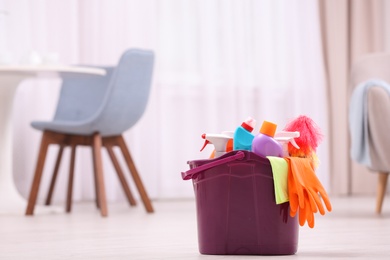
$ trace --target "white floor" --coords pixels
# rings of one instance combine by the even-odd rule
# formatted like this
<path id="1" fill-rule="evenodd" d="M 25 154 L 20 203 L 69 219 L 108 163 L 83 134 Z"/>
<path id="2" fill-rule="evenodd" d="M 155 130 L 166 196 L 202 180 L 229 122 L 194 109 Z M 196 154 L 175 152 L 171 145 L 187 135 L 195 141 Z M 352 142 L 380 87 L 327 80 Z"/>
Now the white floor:
<path id="1" fill-rule="evenodd" d="M 23 213 L 11 215 L 4 214 L 0 215 L 0 259 L 143 259 L 251 259 L 268 256 L 222 256 L 202 255 L 198 252 L 196 224 L 195 202 L 191 200 L 182 201 L 153 201 L 156 213 L 147 215 L 141 205 L 131 209 L 125 204 L 109 204 L 109 218 L 101 218 L 93 203 L 75 204 L 71 214 L 66 214 L 62 212 L 45 212 L 37 210 L 34 217 L 25 217 Z M 314 229 L 301 226 L 298 251 L 296 255 L 288 256 L 270 256 L 274 258 L 314 259 L 390 259 L 390 198 L 385 198 L 384 211 L 381 217 L 374 214 L 375 197 L 345 197 L 343 198 L 331 198 L 334 211 L 323 216 L 316 214 L 316 225 Z"/>

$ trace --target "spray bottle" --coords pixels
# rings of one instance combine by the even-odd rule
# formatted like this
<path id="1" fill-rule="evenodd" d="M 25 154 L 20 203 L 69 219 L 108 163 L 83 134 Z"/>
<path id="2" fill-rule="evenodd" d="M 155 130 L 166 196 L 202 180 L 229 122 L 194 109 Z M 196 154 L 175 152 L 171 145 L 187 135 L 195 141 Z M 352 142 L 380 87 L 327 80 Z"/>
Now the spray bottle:
<path id="1" fill-rule="evenodd" d="M 228 141 L 232 139 L 232 137 L 228 135 L 224 134 L 202 134 L 202 138 L 205 139 L 205 142 L 203 146 L 200 151 L 204 151 L 202 150 L 210 143 L 214 145 L 215 151 L 213 158 L 214 157 L 218 157 L 226 153 Z"/>
<path id="2" fill-rule="evenodd" d="M 296 131 L 292 132 L 286 131 L 283 131 L 276 133 L 274 138 L 280 143 L 282 144 L 283 156 L 283 157 L 287 157 L 291 155 L 289 154 L 288 149 L 288 143 L 291 143 L 296 149 L 300 149 L 300 148 L 295 141 L 295 138 L 299 138 L 300 136 L 300 132 Z"/>
<path id="3" fill-rule="evenodd" d="M 259 134 L 254 137 L 252 144 L 252 152 L 253 152 L 258 155 L 264 157 L 269 156 L 273 156 L 282 157 L 283 155 L 282 145 L 277 141 L 272 137 L 274 137 L 277 126 L 277 125 L 273 123 L 268 121 L 264 121 L 260 130 Z"/>
<path id="4" fill-rule="evenodd" d="M 230 137 L 229 141 L 227 142 L 226 151 L 227 152 L 233 151 L 233 143 L 234 131 L 224 131 L 221 133 Z"/>
<path id="5" fill-rule="evenodd" d="M 254 136 L 251 132 L 252 132 L 256 122 L 253 118 L 249 117 L 235 130 L 235 131 L 233 135 L 233 150 L 246 150 L 250 151 L 252 146 L 252 143 Z"/>

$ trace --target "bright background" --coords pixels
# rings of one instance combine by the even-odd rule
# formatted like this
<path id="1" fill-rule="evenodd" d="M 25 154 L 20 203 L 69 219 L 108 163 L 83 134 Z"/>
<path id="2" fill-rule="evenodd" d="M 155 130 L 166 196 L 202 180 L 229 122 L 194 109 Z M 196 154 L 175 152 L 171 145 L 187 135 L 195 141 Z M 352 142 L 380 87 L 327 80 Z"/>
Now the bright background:
<path id="1" fill-rule="evenodd" d="M 276 122 L 280 131 L 288 121 L 302 114 L 309 116 L 320 126 L 325 137 L 318 150 L 321 163 L 317 173 L 326 189 L 341 194 L 350 193 L 348 179 L 350 175 L 348 165 L 348 139 L 345 118 L 341 117 L 346 111 L 346 98 L 339 104 L 332 91 L 337 88 L 345 92 L 347 82 L 335 87 L 329 54 L 333 47 L 329 43 L 331 28 L 324 28 L 324 15 L 331 14 L 325 6 L 331 3 L 337 12 L 348 10 L 348 1 L 322 1 L 302 0 L 288 1 L 258 0 L 160 0 L 83 0 L 0 0 L 0 55 L 8 57 L 12 63 L 19 63 L 33 50 L 43 56 L 58 52 L 60 62 L 68 64 L 115 65 L 124 50 L 133 47 L 155 50 L 156 59 L 151 96 L 146 112 L 137 125 L 124 134 L 149 194 L 153 198 L 178 198 L 193 197 L 191 182 L 183 182 L 180 173 L 188 169 L 186 161 L 207 157 L 212 149 L 199 153 L 202 144 L 201 133 L 218 133 L 225 130 L 234 130 L 246 117 L 251 116 L 257 120 L 256 133 L 264 120 Z M 14 131 L 14 179 L 20 193 L 26 197 L 29 191 L 36 160 L 41 133 L 29 127 L 32 120 L 52 119 L 60 87 L 60 79 L 32 79 L 24 81 L 19 87 L 14 102 Z M 80 148 L 77 155 L 74 194 L 75 200 L 90 200 L 94 198 L 91 152 L 86 148 Z M 104 166 L 108 200 L 122 200 L 124 196 L 108 156 L 104 153 Z M 43 178 L 41 199 L 45 193 L 54 164 L 56 151 L 54 147 L 50 150 Z M 58 182 L 67 183 L 67 177 L 69 157 L 66 152 Z M 57 185 L 54 200 L 64 200 L 66 192 L 66 185 Z M 347 181 L 341 189 L 336 187 L 341 184 L 337 179 L 344 176 Z M 344 143 L 334 143 L 339 136 Z M 385 38 L 383 48 L 389 45 Z M 342 157 L 338 155 L 337 151 L 343 151 Z M 346 23 L 339 23 L 338 30 Z M 344 38 L 337 36 L 336 41 Z M 390 10 L 386 4 L 384 10 Z"/>

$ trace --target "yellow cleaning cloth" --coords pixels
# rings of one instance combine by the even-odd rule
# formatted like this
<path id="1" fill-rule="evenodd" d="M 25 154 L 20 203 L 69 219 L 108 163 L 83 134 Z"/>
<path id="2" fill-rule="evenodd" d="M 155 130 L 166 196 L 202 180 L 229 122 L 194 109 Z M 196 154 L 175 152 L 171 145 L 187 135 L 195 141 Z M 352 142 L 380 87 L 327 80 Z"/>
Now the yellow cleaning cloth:
<path id="1" fill-rule="evenodd" d="M 288 185 L 287 181 L 288 175 L 288 164 L 284 158 L 279 157 L 267 156 L 271 164 L 273 175 L 276 204 L 280 204 L 289 201 L 288 190 Z"/>

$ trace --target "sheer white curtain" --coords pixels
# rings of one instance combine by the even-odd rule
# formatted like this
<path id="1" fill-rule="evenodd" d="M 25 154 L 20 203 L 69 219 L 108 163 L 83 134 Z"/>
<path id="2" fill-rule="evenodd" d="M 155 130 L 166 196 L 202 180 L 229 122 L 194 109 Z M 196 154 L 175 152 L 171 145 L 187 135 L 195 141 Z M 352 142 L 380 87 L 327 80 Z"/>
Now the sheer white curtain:
<path id="1" fill-rule="evenodd" d="M 84 64 L 115 64 L 125 48 L 135 47 L 153 49 L 156 55 L 156 63 L 151 96 L 146 112 L 138 124 L 124 134 L 149 193 L 154 198 L 193 197 L 191 182 L 181 181 L 180 172 L 188 169 L 186 161 L 208 157 L 210 150 L 199 152 L 203 142 L 200 136 L 203 132 L 216 133 L 226 130 L 233 130 L 249 115 L 257 120 L 256 132 L 264 120 L 274 121 L 282 129 L 288 120 L 302 114 L 310 116 L 323 130 L 325 138 L 318 151 L 321 164 L 318 173 L 324 185 L 328 187 L 327 105 L 325 76 L 317 1 L 227 0 L 220 1 L 212 0 L 193 1 L 189 0 L 148 0 L 98 1 L 0 0 L 0 8 L 8 11 L 9 15 L 3 17 L 1 45 L 4 51 L 13 53 L 16 58 L 31 49 L 41 52 L 55 51 L 59 53 L 61 62 Z M 36 119 L 50 119 L 53 114 L 60 84 L 60 80 L 30 80 L 20 84 L 14 106 L 14 175 L 19 191 L 26 196 L 29 190 L 41 134 L 29 126 L 30 121 Z M 90 151 L 84 148 L 77 155 L 74 198 L 79 199 L 92 199 L 94 195 Z M 109 201 L 124 198 L 112 166 L 105 153 L 105 176 Z M 62 200 L 65 196 L 68 160 L 65 156 L 55 192 L 55 199 Z M 42 190 L 46 190 L 54 163 L 55 148 L 51 148 L 43 179 Z"/>

